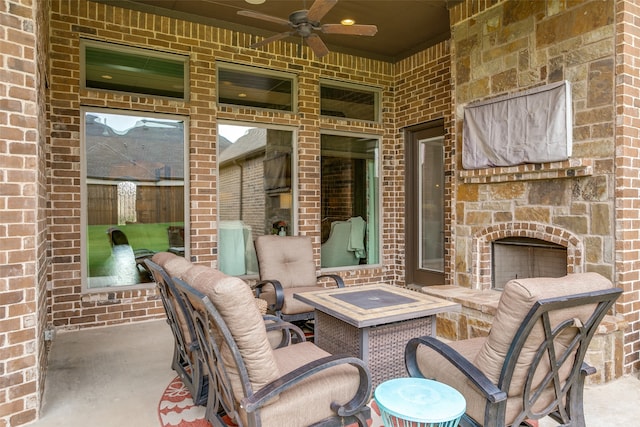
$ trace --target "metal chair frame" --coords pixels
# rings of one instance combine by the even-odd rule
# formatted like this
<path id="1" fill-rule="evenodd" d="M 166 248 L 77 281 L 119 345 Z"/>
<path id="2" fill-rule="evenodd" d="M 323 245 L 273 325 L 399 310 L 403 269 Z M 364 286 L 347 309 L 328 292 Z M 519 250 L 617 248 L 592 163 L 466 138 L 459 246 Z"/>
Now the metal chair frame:
<path id="1" fill-rule="evenodd" d="M 584 427 L 583 393 L 585 377 L 596 372 L 595 368 L 583 362 L 588 346 L 600 323 L 621 293 L 622 289 L 612 288 L 604 290 L 555 298 L 543 299 L 536 302 L 525 317 L 514 338 L 505 359 L 498 384 L 492 383 L 480 369 L 446 344 L 432 337 L 411 338 L 405 350 L 405 360 L 408 373 L 413 377 L 423 377 L 417 365 L 416 354 L 418 346 L 426 345 L 447 359 L 453 367 L 462 372 L 475 386 L 486 399 L 484 420 L 476 420 L 465 414 L 460 422 L 462 427 L 479 427 L 483 426 L 504 427 L 507 398 L 516 365 L 528 336 L 536 325 L 543 325 L 545 338 L 538 348 L 527 375 L 522 400 L 523 409 L 511 426 L 519 426 L 528 419 L 536 420 L 549 415 L 564 426 Z M 550 316 L 553 311 L 595 303 L 596 308 L 584 325 L 574 319 L 566 319 L 552 328 Z M 569 328 L 575 328 L 577 332 L 565 350 L 558 354 L 553 342 Z M 552 387 L 556 398 L 544 408 L 535 412 L 533 408 L 543 392 Z M 537 367 L 544 361 L 548 361 L 550 370 L 537 388 L 533 388 L 533 379 Z M 560 367 L 574 357 L 569 375 L 563 382 L 560 377 Z"/>
<path id="2" fill-rule="evenodd" d="M 310 376 L 334 366 L 347 363 L 357 367 L 360 374 L 360 385 L 355 396 L 347 403 L 343 405 L 332 404 L 332 409 L 336 415 L 313 424 L 313 427 L 343 426 L 355 422 L 362 427 L 367 426 L 366 419 L 370 418 L 370 409 L 367 405 L 371 390 L 370 375 L 364 362 L 357 358 L 333 355 L 308 363 L 295 370 L 284 375 L 259 390 L 253 390 L 244 361 L 233 337 L 222 317 L 208 297 L 181 280 L 175 279 L 176 288 L 184 300 L 188 301 L 193 322 L 208 372 L 210 386 L 215 392 L 210 392 L 207 402 L 205 417 L 215 427 L 227 427 L 223 417 L 229 417 L 238 427 L 261 427 L 260 409 L 281 393 L 293 387 Z M 229 351 L 238 370 L 242 385 L 243 398 L 239 403 L 235 399 L 228 373 L 222 360 L 222 347 Z M 304 341 L 304 334 L 296 327 L 288 323 L 280 321 L 273 328 L 290 328 L 301 334 L 294 341 Z M 240 408 L 245 409 L 247 416 L 247 425 L 239 415 Z M 277 405 L 277 401 L 269 404 Z"/>

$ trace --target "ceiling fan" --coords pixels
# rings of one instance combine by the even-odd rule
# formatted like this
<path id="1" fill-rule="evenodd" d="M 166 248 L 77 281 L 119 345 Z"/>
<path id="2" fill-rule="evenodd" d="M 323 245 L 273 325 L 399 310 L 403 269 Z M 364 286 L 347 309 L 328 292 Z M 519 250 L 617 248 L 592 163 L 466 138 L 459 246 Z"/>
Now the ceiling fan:
<path id="1" fill-rule="evenodd" d="M 256 48 L 287 37 L 298 35 L 304 39 L 317 57 L 321 58 L 329 53 L 329 51 L 326 45 L 315 31 L 330 34 L 373 36 L 377 33 L 377 27 L 374 25 L 366 25 L 320 24 L 321 20 L 337 2 L 339 0 L 315 0 L 309 10 L 300 10 L 292 12 L 289 16 L 288 20 L 249 10 L 241 10 L 237 12 L 240 15 L 263 20 L 287 26 L 292 29 L 275 35 L 253 44 L 250 47 Z"/>

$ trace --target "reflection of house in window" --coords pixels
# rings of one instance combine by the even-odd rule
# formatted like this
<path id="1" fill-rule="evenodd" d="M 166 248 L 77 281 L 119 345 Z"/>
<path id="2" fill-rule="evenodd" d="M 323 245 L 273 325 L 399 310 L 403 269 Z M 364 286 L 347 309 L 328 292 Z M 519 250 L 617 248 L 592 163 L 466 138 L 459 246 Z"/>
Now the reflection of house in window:
<path id="1" fill-rule="evenodd" d="M 127 223 L 136 223 L 136 183 L 129 181 L 125 181 L 118 183 L 117 188 L 118 223 L 119 225 L 123 225 Z"/>
<path id="2" fill-rule="evenodd" d="M 130 285 L 149 281 L 145 274 L 134 274 L 121 277 L 115 273 L 130 266 L 122 259 L 114 264 L 112 252 L 104 236 L 106 231 L 117 225 L 126 236 L 132 253 L 166 251 L 170 246 L 168 235 L 169 227 L 185 227 L 185 206 L 184 121 L 157 116 L 149 117 L 102 113 L 103 112 L 86 112 L 84 127 L 85 191 L 84 208 L 86 215 L 86 256 L 87 286 L 91 288 Z"/>
<path id="3" fill-rule="evenodd" d="M 233 144 L 221 137 L 220 142 L 219 172 L 220 180 L 219 192 L 220 204 L 220 221 L 239 220 L 251 227 L 255 236 L 271 232 L 272 224 L 280 220 L 290 223 L 290 209 L 281 209 L 279 193 L 291 193 L 291 131 L 261 128 L 252 128 Z"/>

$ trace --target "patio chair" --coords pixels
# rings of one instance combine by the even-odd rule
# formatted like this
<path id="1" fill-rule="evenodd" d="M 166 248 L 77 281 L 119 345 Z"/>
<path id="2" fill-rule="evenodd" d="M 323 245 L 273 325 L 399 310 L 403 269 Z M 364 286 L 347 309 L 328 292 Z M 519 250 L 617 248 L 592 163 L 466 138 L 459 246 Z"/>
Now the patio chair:
<path id="1" fill-rule="evenodd" d="M 177 255 L 184 257 L 185 253 L 184 235 L 185 231 L 183 226 L 168 226 L 167 229 L 167 234 L 169 245 L 168 251 Z"/>
<path id="2" fill-rule="evenodd" d="M 183 257 L 170 252 L 159 252 L 151 259 L 146 260 L 147 267 L 151 272 L 159 290 L 170 328 L 174 337 L 174 350 L 171 367 L 179 376 L 189 391 L 195 404 L 202 405 L 206 403 L 208 391 L 208 380 L 200 352 L 199 345 L 188 307 L 176 291 L 173 279 L 177 277 L 189 279 L 195 278 L 201 273 L 211 275 L 212 269 L 204 266 L 194 265 Z M 304 332 L 291 324 L 281 325 L 282 321 L 274 316 L 266 315 L 266 302 L 255 297 L 254 301 L 267 326 L 269 343 L 274 348 L 290 345 L 293 339 L 304 339 Z"/>
<path id="3" fill-rule="evenodd" d="M 209 392 L 205 417 L 215 427 L 226 427 L 225 417 L 240 427 L 278 427 L 287 425 L 306 426 L 341 426 L 356 422 L 364 427 L 371 413 L 367 405 L 371 391 L 370 375 L 364 362 L 357 358 L 329 354 L 302 337 L 301 342 L 274 350 L 268 343 L 267 331 L 253 300 L 254 296 L 248 285 L 240 279 L 217 271 L 209 275 L 201 275 L 190 283 L 176 279 L 176 287 L 191 307 L 190 311 L 200 344 L 211 384 L 215 384 L 216 392 Z"/>
<path id="4" fill-rule="evenodd" d="M 328 278 L 330 283 L 338 287 L 344 287 L 344 283 L 341 277 L 335 274 L 316 275 L 316 268 L 314 260 L 311 239 L 306 236 L 286 236 L 264 235 L 258 237 L 255 242 L 260 280 L 255 285 L 256 295 L 268 302 L 270 312 L 286 321 L 292 322 L 313 319 L 314 314 L 312 307 L 294 298 L 294 293 L 323 289 L 327 286 L 321 281 Z"/>
<path id="5" fill-rule="evenodd" d="M 596 273 L 580 273 L 558 278 L 536 278 L 513 280 L 506 284 L 488 337 L 463 340 L 446 344 L 433 337 L 411 338 L 405 350 L 406 367 L 410 376 L 434 379 L 454 387 L 465 396 L 467 403 L 466 413 L 460 422 L 460 426 L 519 426 L 527 420 L 535 420 L 549 415 L 564 426 L 585 426 L 583 407 L 583 391 L 585 376 L 594 373 L 595 369 L 583 362 L 588 346 L 599 324 L 622 291 L 613 287 L 610 281 Z"/>
<path id="6" fill-rule="evenodd" d="M 166 314 L 168 323 L 174 337 L 174 350 L 171 367 L 179 376 L 191 394 L 195 405 L 201 405 L 206 402 L 208 390 L 208 382 L 199 352 L 197 337 L 187 307 L 182 299 L 178 297 L 172 277 L 180 277 L 194 265 L 184 258 L 169 252 L 158 252 L 151 260 L 147 259 L 145 263 L 158 287 Z"/>
<path id="7" fill-rule="evenodd" d="M 365 245 L 364 240 L 364 235 L 366 224 L 360 216 L 347 221 L 335 221 L 331 223 L 331 227 L 328 239 L 321 245 L 321 267 L 325 268 L 356 265 L 360 265 L 360 259 L 366 256 L 364 249 Z"/>

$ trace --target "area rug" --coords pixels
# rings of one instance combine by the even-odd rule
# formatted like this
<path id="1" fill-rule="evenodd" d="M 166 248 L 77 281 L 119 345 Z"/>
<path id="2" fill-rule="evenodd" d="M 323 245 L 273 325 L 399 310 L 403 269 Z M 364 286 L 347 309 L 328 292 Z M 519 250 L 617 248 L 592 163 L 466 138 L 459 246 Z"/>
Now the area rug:
<path id="1" fill-rule="evenodd" d="M 204 418 L 205 412 L 205 407 L 194 405 L 191 395 L 179 377 L 175 377 L 166 388 L 159 402 L 158 411 L 160 423 L 160 427 L 212 427 L 210 423 Z M 368 421 L 369 427 L 383 427 L 383 423 L 377 406 L 373 400 L 370 404 L 372 411 L 372 419 Z M 228 419 L 226 424 L 231 427 L 236 426 Z M 357 427 L 355 423 L 346 427 Z"/>

